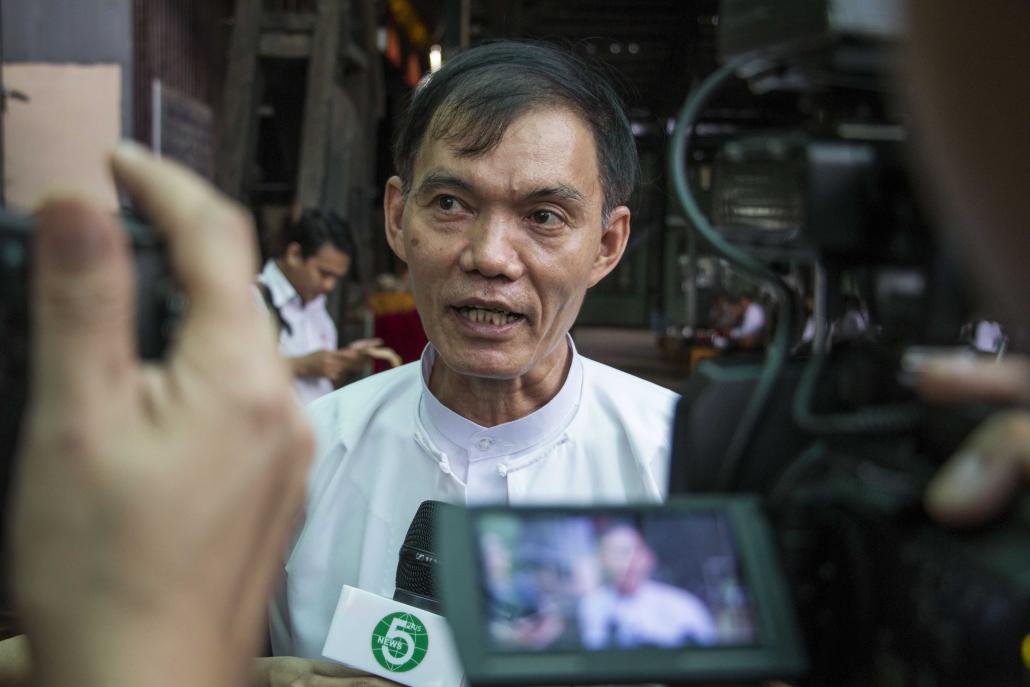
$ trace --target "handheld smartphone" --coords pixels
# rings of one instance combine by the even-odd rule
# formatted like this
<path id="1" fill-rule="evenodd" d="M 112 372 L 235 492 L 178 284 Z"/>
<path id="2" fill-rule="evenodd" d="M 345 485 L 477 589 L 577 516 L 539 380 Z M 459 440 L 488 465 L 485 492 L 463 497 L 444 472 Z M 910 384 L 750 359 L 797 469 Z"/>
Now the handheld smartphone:
<path id="1" fill-rule="evenodd" d="M 486 507 L 443 509 L 439 521 L 444 567 L 440 580 L 444 611 L 452 629 L 469 684 L 475 685 L 598 684 L 656 682 L 683 684 L 792 678 L 804 674 L 806 660 L 788 589 L 777 561 L 770 528 L 756 500 L 737 496 L 693 498 L 658 506 L 578 507 Z"/>

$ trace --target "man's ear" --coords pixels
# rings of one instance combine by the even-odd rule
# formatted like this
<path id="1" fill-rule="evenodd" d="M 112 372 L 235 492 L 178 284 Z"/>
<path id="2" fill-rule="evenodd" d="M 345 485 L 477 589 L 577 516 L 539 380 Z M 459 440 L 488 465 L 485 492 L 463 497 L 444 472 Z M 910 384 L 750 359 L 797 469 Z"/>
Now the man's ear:
<path id="1" fill-rule="evenodd" d="M 395 253 L 402 261 L 407 262 L 403 232 L 403 215 L 405 207 L 405 201 L 401 179 L 396 175 L 389 178 L 386 184 L 384 196 L 384 225 L 387 242 Z"/>
<path id="2" fill-rule="evenodd" d="M 303 263 L 304 259 L 302 250 L 300 244 L 294 240 L 286 246 L 283 256 L 287 265 L 295 267 Z"/>
<path id="3" fill-rule="evenodd" d="M 625 206 L 618 206 L 610 212 L 608 224 L 604 228 L 601 236 L 597 254 L 592 269 L 588 286 L 592 287 L 615 268 L 624 253 L 630 233 L 630 209 Z"/>

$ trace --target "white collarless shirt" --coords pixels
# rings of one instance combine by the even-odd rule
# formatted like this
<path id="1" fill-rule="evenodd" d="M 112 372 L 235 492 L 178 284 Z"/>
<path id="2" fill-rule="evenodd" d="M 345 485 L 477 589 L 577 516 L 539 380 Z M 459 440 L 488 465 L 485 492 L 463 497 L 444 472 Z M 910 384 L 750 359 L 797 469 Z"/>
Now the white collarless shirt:
<path id="1" fill-rule="evenodd" d="M 571 338 L 566 339 L 572 358 L 568 374 L 558 393 L 543 406 L 525 417 L 489 428 L 481 426 L 448 408 L 435 397 L 428 385 L 431 373 L 438 356 L 432 344 L 427 345 L 421 359 L 422 383 L 423 387 L 419 407 L 419 419 L 430 440 L 440 452 L 456 479 L 465 484 L 466 504 L 506 504 L 508 500 L 507 474 L 512 467 L 520 463 L 520 458 L 559 438 L 577 411 L 582 390 L 582 363 Z"/>
<path id="2" fill-rule="evenodd" d="M 291 329 L 279 328 L 279 353 L 286 358 L 300 357 L 321 350 L 336 350 L 338 340 L 337 329 L 326 308 L 326 296 L 321 295 L 305 303 L 292 285 L 273 260 L 268 260 L 256 280 L 268 287 L 274 306 Z M 331 381 L 324 377 L 294 378 L 293 387 L 301 403 L 306 404 L 332 391 L 334 387 Z"/>
<path id="3" fill-rule="evenodd" d="M 388 598 L 393 596 L 399 549 L 417 508 L 429 499 L 458 504 L 489 501 L 514 505 L 655 503 L 663 500 L 666 490 L 672 423 L 678 395 L 668 390 L 578 355 L 572 348 L 574 360 L 562 389 L 542 410 L 513 423 L 490 428 L 465 425 L 433 406 L 423 372 L 426 359 L 367 377 L 316 400 L 306 410 L 317 439 L 303 522 L 290 548 L 269 618 L 274 654 L 320 658 L 343 585 L 350 585 Z"/>

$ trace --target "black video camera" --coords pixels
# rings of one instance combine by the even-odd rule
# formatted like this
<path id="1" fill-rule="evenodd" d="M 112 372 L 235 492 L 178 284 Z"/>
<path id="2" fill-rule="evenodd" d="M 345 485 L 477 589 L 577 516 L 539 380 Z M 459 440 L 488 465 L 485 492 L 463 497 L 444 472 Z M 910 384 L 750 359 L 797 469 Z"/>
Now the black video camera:
<path id="1" fill-rule="evenodd" d="M 0 208 L 0 508 L 4 508 L 23 413 L 26 405 L 30 364 L 30 334 L 31 328 L 30 305 L 32 253 L 34 242 L 34 219 Z M 136 278 L 137 328 L 138 352 L 143 359 L 160 359 L 170 338 L 173 325 L 185 307 L 182 294 L 175 287 L 165 261 L 160 242 L 150 228 L 132 213 L 124 212 L 122 220 L 133 251 Z"/>
<path id="2" fill-rule="evenodd" d="M 998 523 L 973 531 L 948 530 L 931 522 L 921 506 L 925 484 L 990 408 L 934 408 L 920 401 L 907 381 L 902 357 L 912 346 L 953 344 L 969 309 L 949 258 L 928 230 L 906 172 L 907 134 L 886 74 L 896 17 L 865 24 L 862 32 L 840 22 L 882 16 L 883 3 L 723 1 L 720 26 L 724 65 L 702 83 L 685 105 L 673 143 L 673 176 L 690 222 L 716 248 L 747 253 L 743 261 L 758 279 L 779 283 L 778 330 L 762 362 L 728 357 L 701 363 L 686 384 L 675 426 L 671 494 L 748 493 L 761 495 L 774 527 L 812 668 L 804 684 L 822 686 L 997 686 L 1030 684 L 1030 511 L 1024 498 Z M 866 297 L 876 328 L 856 340 L 833 344 L 823 336 L 799 355 L 794 345 L 799 330 L 790 322 L 801 312 L 797 291 L 786 286 L 774 266 L 806 261 L 821 304 L 830 317 L 841 314 L 845 283 Z M 736 120 L 722 99 L 718 123 L 705 118 L 708 104 L 722 96 L 732 97 L 749 115 Z M 686 159 L 708 166 L 706 189 L 689 187 Z M 770 108 L 766 127 L 753 115 Z"/>

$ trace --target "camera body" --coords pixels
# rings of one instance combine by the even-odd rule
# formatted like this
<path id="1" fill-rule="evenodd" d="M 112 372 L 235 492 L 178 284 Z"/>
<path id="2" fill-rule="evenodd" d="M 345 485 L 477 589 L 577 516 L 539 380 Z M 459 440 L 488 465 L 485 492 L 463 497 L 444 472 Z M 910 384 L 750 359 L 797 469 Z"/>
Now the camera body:
<path id="1" fill-rule="evenodd" d="M 28 398 L 28 378 L 31 362 L 31 307 L 34 218 L 0 209 L 0 507 L 4 507 L 22 418 Z M 185 308 L 184 297 L 176 288 L 168 270 L 161 243 L 151 229 L 137 217 L 126 211 L 122 219 L 132 251 L 136 277 L 136 317 L 138 352 L 142 359 L 160 359 L 167 345 L 175 322 Z"/>
<path id="2" fill-rule="evenodd" d="M 596 506 L 479 506 L 445 509 L 436 520 L 444 574 L 436 578 L 445 611 L 471 685 L 496 685 L 645 683 L 680 684 L 738 683 L 796 677 L 804 673 L 806 660 L 770 529 L 757 499 L 745 496 L 706 496 L 646 505 Z"/>
<path id="3" fill-rule="evenodd" d="M 803 257 L 819 276 L 815 296 L 831 317 L 842 314 L 845 281 L 866 298 L 876 331 L 823 352 L 824 340 L 786 359 L 733 471 L 725 470 L 726 453 L 769 360 L 729 357 L 701 362 L 685 386 L 674 433 L 670 494 L 745 493 L 761 495 L 773 525 L 811 664 L 807 685 L 954 686 L 1030 685 L 1030 500 L 1019 500 L 1002 521 L 974 531 L 948 530 L 931 522 L 921 506 L 926 483 L 974 427 L 997 407 L 931 407 L 915 397 L 902 362 L 906 349 L 919 346 L 954 345 L 970 307 L 951 260 L 930 231 L 909 180 L 904 116 L 896 112 L 886 69 L 891 48 L 884 35 L 839 35 L 832 24 L 862 3 L 823 0 L 774 3 L 763 0 L 724 1 L 720 27 L 725 57 L 738 50 L 755 58 L 736 83 L 758 102 L 775 102 L 774 126 L 713 126 L 731 134 L 697 144 L 711 166 L 710 215 L 718 233 L 774 266 Z M 760 18 L 777 12 L 797 31 L 764 32 Z"/>
<path id="4" fill-rule="evenodd" d="M 948 530 L 930 522 L 921 505 L 926 482 L 969 429 L 990 410 L 983 408 L 944 409 L 922 406 L 916 426 L 906 430 L 865 428 L 861 431 L 821 436 L 800 428 L 791 413 L 807 360 L 792 360 L 784 370 L 733 484 L 714 479 L 741 410 L 753 392 L 759 369 L 752 360 L 703 362 L 688 382 L 677 414 L 670 490 L 672 494 L 741 493 L 760 495 L 773 527 L 809 657 L 811 671 L 803 684 L 820 686 L 879 685 L 999 686 L 1028 684 L 1027 637 L 1030 627 L 1030 549 L 1027 545 L 1029 503 L 1022 500 L 1003 522 L 973 531 Z M 886 360 L 871 358 L 867 351 L 837 351 L 826 365 L 815 393 L 821 412 L 842 408 L 839 389 L 856 376 L 874 374 L 871 385 L 884 384 L 894 369 Z"/>

